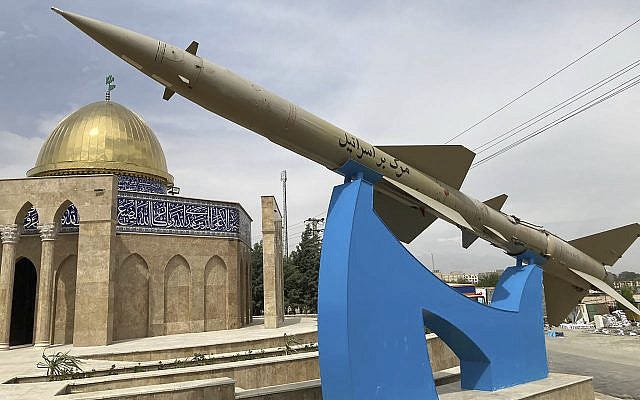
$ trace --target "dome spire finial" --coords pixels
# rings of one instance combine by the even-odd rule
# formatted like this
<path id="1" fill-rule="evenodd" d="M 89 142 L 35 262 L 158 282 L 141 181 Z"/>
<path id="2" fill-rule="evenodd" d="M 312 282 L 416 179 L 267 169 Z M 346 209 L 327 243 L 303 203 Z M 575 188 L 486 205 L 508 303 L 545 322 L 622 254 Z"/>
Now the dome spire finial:
<path id="1" fill-rule="evenodd" d="M 111 99 L 111 91 L 115 89 L 116 85 L 115 84 L 115 79 L 112 75 L 108 75 L 105 80 L 106 88 L 105 101 L 110 101 Z"/>

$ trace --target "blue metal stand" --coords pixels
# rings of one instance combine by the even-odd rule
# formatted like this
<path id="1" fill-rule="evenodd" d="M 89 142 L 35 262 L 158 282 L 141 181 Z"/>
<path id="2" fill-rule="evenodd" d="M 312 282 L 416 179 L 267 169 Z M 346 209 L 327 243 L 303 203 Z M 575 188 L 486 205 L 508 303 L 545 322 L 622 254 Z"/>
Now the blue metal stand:
<path id="1" fill-rule="evenodd" d="M 430 272 L 402 246 L 373 211 L 373 177 L 363 171 L 356 180 L 334 188 L 324 234 L 319 284 L 319 332 L 320 364 L 323 396 L 324 400 L 415 399 L 437 399 L 424 332 L 425 325 L 440 337 L 461 360 L 461 384 L 464 389 L 492 390 L 545 378 L 548 372 L 543 329 L 542 300 L 542 273 L 537 265 L 509 267 L 500 279 L 491 306 L 482 305 L 456 292 Z"/>

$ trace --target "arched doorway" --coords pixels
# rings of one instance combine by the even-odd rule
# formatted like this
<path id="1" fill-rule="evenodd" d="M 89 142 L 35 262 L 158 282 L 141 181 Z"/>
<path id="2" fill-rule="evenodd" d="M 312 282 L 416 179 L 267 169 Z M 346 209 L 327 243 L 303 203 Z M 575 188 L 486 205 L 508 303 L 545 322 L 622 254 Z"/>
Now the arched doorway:
<path id="1" fill-rule="evenodd" d="M 15 269 L 12 305 L 10 333 L 10 345 L 13 346 L 33 343 L 34 318 L 37 281 L 36 269 L 33 263 L 26 258 L 22 258 L 17 261 Z"/>

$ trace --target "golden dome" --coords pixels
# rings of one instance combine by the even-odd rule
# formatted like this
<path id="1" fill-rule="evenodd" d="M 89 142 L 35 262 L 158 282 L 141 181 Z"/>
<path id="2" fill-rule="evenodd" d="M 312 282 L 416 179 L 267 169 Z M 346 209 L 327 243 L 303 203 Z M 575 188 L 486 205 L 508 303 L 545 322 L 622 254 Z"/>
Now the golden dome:
<path id="1" fill-rule="evenodd" d="M 139 176 L 157 179 L 168 185 L 173 184 L 173 177 L 168 173 L 164 154 L 158 139 L 142 118 L 122 105 L 109 101 L 100 101 L 85 106 L 64 118 L 52 132 L 41 148 L 35 167 L 27 172 L 27 176 L 40 176 L 109 173 Z"/>

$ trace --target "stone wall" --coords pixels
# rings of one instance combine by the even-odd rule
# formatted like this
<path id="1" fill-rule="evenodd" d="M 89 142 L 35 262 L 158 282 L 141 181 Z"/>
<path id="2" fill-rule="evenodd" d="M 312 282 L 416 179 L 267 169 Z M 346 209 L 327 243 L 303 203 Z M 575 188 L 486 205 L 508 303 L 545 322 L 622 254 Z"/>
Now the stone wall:
<path id="1" fill-rule="evenodd" d="M 121 318 L 115 315 L 117 340 L 136 337 L 237 328 L 247 323 L 250 289 L 244 279 L 249 274 L 248 255 L 248 246 L 239 240 L 223 238 L 142 234 L 118 234 L 117 263 L 115 290 L 115 311 L 126 314 Z M 147 335 L 142 327 L 135 328 L 129 325 L 147 320 Z"/>

